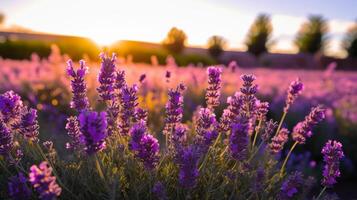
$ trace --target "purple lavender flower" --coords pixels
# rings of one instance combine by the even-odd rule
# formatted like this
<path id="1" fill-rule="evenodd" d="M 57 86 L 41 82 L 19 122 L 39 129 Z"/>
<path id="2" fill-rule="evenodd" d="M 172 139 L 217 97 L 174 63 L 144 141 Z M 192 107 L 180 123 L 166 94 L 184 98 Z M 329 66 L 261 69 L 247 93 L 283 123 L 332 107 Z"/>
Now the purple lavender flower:
<path id="1" fill-rule="evenodd" d="M 121 91 L 121 90 L 126 84 L 125 75 L 125 71 L 123 70 L 118 70 L 115 74 L 115 79 L 114 88 L 120 91 Z"/>
<path id="2" fill-rule="evenodd" d="M 156 182 L 153 187 L 153 189 L 152 189 L 154 194 L 158 200 L 167 200 L 168 198 L 166 192 L 165 186 L 160 182 Z"/>
<path id="3" fill-rule="evenodd" d="M 137 122 L 142 120 L 146 122 L 147 122 L 148 118 L 148 114 L 147 110 L 140 108 L 136 108 L 135 110 L 134 121 Z"/>
<path id="4" fill-rule="evenodd" d="M 52 200 L 54 199 L 60 195 L 62 190 L 56 182 L 56 177 L 52 176 L 52 169 L 48 164 L 48 163 L 44 161 L 39 166 L 33 165 L 31 166 L 29 176 L 29 181 L 38 193 L 39 194 L 39 198 L 43 200 Z"/>
<path id="5" fill-rule="evenodd" d="M 312 136 L 312 132 L 311 132 L 314 125 L 315 125 L 322 121 L 325 117 L 325 109 L 324 109 L 320 106 L 319 106 L 312 108 L 312 109 L 308 116 L 306 116 L 304 121 L 300 122 L 294 127 L 292 135 L 294 141 L 298 142 L 300 144 L 304 144 L 306 140 L 306 138 L 308 138 Z"/>
<path id="6" fill-rule="evenodd" d="M 131 139 L 129 143 L 129 146 L 130 150 L 137 151 L 140 149 L 140 143 L 142 138 L 146 133 L 147 135 L 147 131 L 146 122 L 142 120 L 135 124 L 134 124 L 130 130 L 130 133 Z"/>
<path id="7" fill-rule="evenodd" d="M 261 120 L 265 120 L 266 118 L 266 116 L 269 110 L 269 103 L 267 102 L 259 102 L 257 106 L 257 111 L 258 119 Z"/>
<path id="8" fill-rule="evenodd" d="M 300 191 L 302 186 L 303 186 L 303 176 L 301 172 L 295 172 L 288 176 L 288 177 L 283 183 L 281 187 L 280 191 L 278 195 L 278 200 L 288 200 L 294 197 Z"/>
<path id="9" fill-rule="evenodd" d="M 9 129 L 7 128 L 5 123 L 0 119 L 0 155 L 7 157 L 7 156 L 13 147 L 13 137 Z"/>
<path id="10" fill-rule="evenodd" d="M 81 147 L 82 142 L 83 138 L 82 134 L 80 131 L 80 129 L 78 121 L 76 116 L 71 117 L 67 118 L 67 122 L 65 128 L 67 131 L 68 136 L 72 139 L 71 140 L 70 142 L 66 144 L 66 148 L 69 149 L 80 149 Z"/>
<path id="11" fill-rule="evenodd" d="M 276 154 L 280 152 L 283 148 L 285 144 L 288 140 L 288 136 L 289 132 L 286 128 L 282 128 L 277 135 L 273 137 L 269 146 L 271 153 Z"/>
<path id="12" fill-rule="evenodd" d="M 8 91 L 1 95 L 0 96 L 0 111 L 2 119 L 5 124 L 7 124 L 11 121 L 16 121 L 19 117 L 20 116 L 23 105 L 23 102 L 21 101 L 21 97 L 14 92 L 12 91 Z"/>
<path id="13" fill-rule="evenodd" d="M 115 63 L 116 57 L 115 53 L 113 53 L 112 58 L 107 57 L 105 53 L 100 53 L 100 58 L 102 59 L 101 66 L 98 78 L 100 85 L 97 89 L 98 93 L 101 98 L 101 100 L 105 101 L 112 100 L 114 96 L 114 83 L 116 78 L 115 75 Z"/>
<path id="14" fill-rule="evenodd" d="M 141 139 L 140 143 L 140 147 L 136 154 L 139 159 L 144 163 L 145 168 L 149 169 L 153 169 L 157 164 L 159 160 L 159 145 L 158 140 L 151 135 L 149 134 L 145 134 Z"/>
<path id="15" fill-rule="evenodd" d="M 136 84 L 135 83 L 132 87 L 124 86 L 121 91 L 121 110 L 122 108 L 119 118 L 120 116 L 120 122 L 119 126 L 120 128 L 120 132 L 123 136 L 128 134 L 132 119 L 135 117 L 135 108 L 136 108 L 138 104 L 137 99 L 138 101 L 137 94 L 138 88 Z"/>
<path id="16" fill-rule="evenodd" d="M 107 127 L 106 114 L 107 113 L 103 112 L 98 113 L 93 111 L 85 111 L 80 114 L 79 117 L 80 130 L 83 136 L 84 141 L 85 145 L 85 149 L 88 154 L 93 154 L 104 149 L 106 144 L 105 140 L 107 136 Z"/>
<path id="17" fill-rule="evenodd" d="M 267 122 L 266 125 L 265 129 L 261 137 L 262 137 L 262 140 L 266 143 L 268 143 L 270 139 L 272 134 L 277 127 L 278 126 L 277 122 L 275 122 L 272 120 L 271 120 Z"/>
<path id="18" fill-rule="evenodd" d="M 181 186 L 187 189 L 191 189 L 192 188 L 196 185 L 198 176 L 199 176 L 198 165 L 198 161 L 199 157 L 195 151 L 193 147 L 189 146 L 190 147 L 185 148 L 180 156 L 179 161 L 179 182 Z"/>
<path id="19" fill-rule="evenodd" d="M 248 154 L 248 145 L 249 139 L 248 135 L 249 127 L 249 121 L 246 117 L 241 117 L 237 122 L 232 124 L 231 133 L 229 136 L 229 149 L 232 157 L 235 159 L 240 161 L 246 159 Z"/>
<path id="20" fill-rule="evenodd" d="M 115 96 L 115 100 L 107 104 L 107 110 L 106 108 L 107 117 L 108 129 L 107 127 L 108 135 L 110 136 L 114 134 L 118 127 L 118 119 L 120 112 L 120 106 L 118 102 L 116 100 L 117 100 Z"/>
<path id="21" fill-rule="evenodd" d="M 229 104 L 228 108 L 224 110 L 220 120 L 220 130 L 226 132 L 230 129 L 231 125 L 239 114 L 240 113 L 244 102 L 243 101 L 242 95 L 240 92 L 236 92 L 233 96 L 227 98 L 227 103 Z"/>
<path id="22" fill-rule="evenodd" d="M 325 145 L 322 150 L 321 152 L 324 156 L 324 160 L 325 164 L 323 172 L 323 176 L 322 185 L 326 186 L 327 187 L 332 187 L 336 182 L 336 178 L 341 176 L 340 175 L 339 165 L 340 159 L 344 158 L 344 154 L 342 150 L 342 145 L 340 142 L 334 141 L 329 140 Z"/>
<path id="23" fill-rule="evenodd" d="M 213 113 L 211 109 L 205 108 L 201 108 L 199 112 L 198 118 L 196 123 L 196 127 L 195 129 L 197 134 L 195 140 L 196 138 L 196 144 L 197 142 L 201 152 L 201 153 L 205 153 L 208 149 L 209 147 L 217 137 L 218 135 L 218 123 L 217 123 L 215 114 Z"/>
<path id="24" fill-rule="evenodd" d="M 38 140 L 39 131 L 39 127 L 37 119 L 37 110 L 30 108 L 29 110 L 26 108 L 24 108 L 22 112 L 20 121 L 17 123 L 13 125 L 13 129 L 18 131 L 24 138 L 29 140 L 32 141 L 37 142 Z"/>
<path id="25" fill-rule="evenodd" d="M 73 65 L 73 63 L 70 59 L 67 63 L 67 74 L 72 77 L 71 84 L 71 85 L 73 96 L 72 100 L 70 104 L 71 108 L 75 108 L 78 112 L 88 109 L 89 105 L 89 103 L 88 99 L 86 95 L 87 87 L 86 89 L 86 84 L 84 80 L 84 76 L 88 73 L 88 68 L 83 60 L 80 60 L 80 68 L 75 71 Z"/>
<path id="26" fill-rule="evenodd" d="M 286 100 L 286 104 L 284 108 L 284 112 L 288 112 L 288 111 L 290 107 L 298 96 L 302 91 L 304 87 L 303 83 L 301 82 L 299 78 L 298 77 L 295 81 L 291 82 L 291 83 L 288 90 L 288 95 Z"/>
<path id="27" fill-rule="evenodd" d="M 222 82 L 221 77 L 222 69 L 217 67 L 210 67 L 207 69 L 208 77 L 208 83 L 209 85 L 206 92 L 206 103 L 208 108 L 213 108 L 219 105 L 219 99 L 220 95 L 221 83 Z"/>
<path id="28" fill-rule="evenodd" d="M 185 88 L 184 85 L 180 84 L 176 89 L 170 89 L 168 93 L 168 97 L 169 97 L 168 101 L 165 106 L 166 110 L 165 126 L 164 130 L 164 134 L 169 134 L 174 129 L 175 125 L 176 125 L 181 122 L 183 115 L 183 96 L 182 94 Z"/>
<path id="29" fill-rule="evenodd" d="M 142 83 L 143 83 L 146 78 L 146 74 L 142 74 L 141 76 L 140 74 L 139 82 Z"/>
<path id="30" fill-rule="evenodd" d="M 249 117 L 255 114 L 257 105 L 257 100 L 255 96 L 256 92 L 257 94 L 258 86 L 252 83 L 256 80 L 256 77 L 253 75 L 242 75 L 241 78 L 243 81 L 243 85 L 241 89 L 240 90 L 243 95 L 244 105 L 243 109 L 247 114 L 248 118 Z"/>
<path id="31" fill-rule="evenodd" d="M 10 196 L 12 200 L 29 200 L 31 197 L 32 192 L 31 191 L 28 187 L 27 184 L 27 180 L 25 176 L 20 172 L 18 175 L 14 176 L 11 177 L 8 183 L 8 188 L 9 196 Z"/>

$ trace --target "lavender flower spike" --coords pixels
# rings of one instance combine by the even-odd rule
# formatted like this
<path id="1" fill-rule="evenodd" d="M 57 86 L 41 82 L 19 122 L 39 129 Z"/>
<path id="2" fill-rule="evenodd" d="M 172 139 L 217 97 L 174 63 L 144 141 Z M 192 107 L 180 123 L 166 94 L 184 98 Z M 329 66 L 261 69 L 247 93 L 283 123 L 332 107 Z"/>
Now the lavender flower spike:
<path id="1" fill-rule="evenodd" d="M 142 160 L 146 169 L 153 169 L 157 164 L 159 160 L 159 145 L 158 140 L 151 135 L 149 134 L 145 134 L 141 139 L 140 143 L 140 147 L 137 153 L 137 157 Z"/>
<path id="2" fill-rule="evenodd" d="M 38 140 L 39 131 L 39 127 L 37 119 L 37 110 L 30 108 L 28 111 L 27 108 L 24 108 L 19 123 L 13 125 L 13 129 L 17 130 L 23 137 L 29 140 L 37 142 Z"/>
<path id="3" fill-rule="evenodd" d="M 71 138 L 71 141 L 65 145 L 67 149 L 72 149 L 79 150 L 82 143 L 83 137 L 81 132 L 80 131 L 79 123 L 76 116 L 73 117 L 71 117 L 67 118 L 67 122 L 65 128 L 67 131 L 68 136 Z"/>
<path id="4" fill-rule="evenodd" d="M 336 182 L 336 178 L 341 176 L 340 175 L 339 165 L 340 159 L 344 158 L 344 154 L 342 150 L 342 145 L 340 142 L 334 141 L 329 140 L 325 145 L 323 148 L 321 153 L 324 155 L 324 160 L 325 164 L 323 172 L 323 176 L 322 185 L 326 186 L 327 187 L 332 187 Z"/>
<path id="5" fill-rule="evenodd" d="M 98 113 L 93 111 L 85 111 L 80 114 L 79 117 L 80 130 L 83 136 L 85 145 L 85 149 L 88 154 L 93 154 L 104 149 L 106 144 L 105 140 L 107 136 L 107 127 L 106 114 L 107 113 L 103 112 Z"/>
<path id="6" fill-rule="evenodd" d="M 287 200 L 291 199 L 300 191 L 301 191 L 303 184 L 303 176 L 301 172 L 295 172 L 288 176 L 287 180 L 284 181 L 281 187 L 280 191 L 278 195 L 278 200 Z"/>
<path id="7" fill-rule="evenodd" d="M 52 169 L 48 164 L 48 163 L 44 161 L 38 166 L 35 165 L 31 166 L 29 176 L 29 180 L 32 185 L 38 193 L 39 194 L 39 198 L 43 200 L 52 200 L 59 196 L 61 193 L 62 189 L 57 185 L 56 181 L 56 177 L 52 176 Z"/>
<path id="8" fill-rule="evenodd" d="M 272 138 L 272 142 L 269 145 L 271 153 L 276 154 L 280 152 L 283 148 L 288 139 L 288 136 L 289 132 L 286 128 L 282 128 L 277 135 Z"/>
<path id="9" fill-rule="evenodd" d="M 0 155 L 7 157 L 7 156 L 11 150 L 13 146 L 13 136 L 8 128 L 7 128 L 5 123 L 0 119 Z"/>
<path id="10" fill-rule="evenodd" d="M 304 144 L 306 140 L 306 138 L 308 138 L 312 136 L 312 132 L 311 132 L 314 125 L 315 125 L 322 121 L 325 117 L 325 109 L 324 109 L 320 106 L 319 106 L 312 108 L 312 109 L 308 116 L 306 116 L 304 121 L 300 122 L 294 127 L 292 135 L 294 141 L 298 142 L 300 144 Z"/>
<path id="11" fill-rule="evenodd" d="M 8 91 L 1 95 L 0 96 L 0 119 L 1 117 L 5 124 L 7 124 L 12 121 L 16 121 L 19 117 L 21 113 L 21 110 L 23 106 L 23 102 L 21 101 L 21 97 L 14 92 L 12 91 Z"/>
<path id="12" fill-rule="evenodd" d="M 248 155 L 248 145 L 249 139 L 248 135 L 249 127 L 249 121 L 246 117 L 241 117 L 236 123 L 232 124 L 231 133 L 229 137 L 229 149 L 232 157 L 235 159 L 240 161 L 246 159 Z"/>
<path id="13" fill-rule="evenodd" d="M 173 131 L 172 129 L 179 123 L 181 122 L 183 115 L 183 96 L 182 94 L 185 89 L 185 85 L 181 84 L 175 89 L 170 89 L 168 92 L 168 97 L 169 97 L 168 101 L 165 106 L 166 110 L 165 126 L 164 130 L 164 134 L 168 134 L 169 132 Z"/>
<path id="14" fill-rule="evenodd" d="M 129 131 L 132 119 L 135 117 L 135 111 L 138 104 L 137 99 L 138 101 L 137 95 L 138 87 L 135 83 L 132 87 L 124 86 L 121 91 L 121 101 L 120 99 L 121 106 L 121 110 L 119 118 L 120 118 L 120 122 L 119 125 L 120 129 L 120 133 L 123 135 L 127 135 Z"/>
<path id="15" fill-rule="evenodd" d="M 291 83 L 288 90 L 288 95 L 286 100 L 286 104 L 284 108 L 284 112 L 287 113 L 290 107 L 298 96 L 302 91 L 304 89 L 304 85 L 303 84 L 298 77 L 295 81 L 291 82 Z"/>
<path id="16" fill-rule="evenodd" d="M 207 69 L 208 77 L 208 83 L 209 85 L 206 92 L 206 103 L 208 108 L 213 108 L 217 106 L 218 106 L 219 102 L 220 93 L 221 85 L 221 81 L 222 83 L 221 77 L 222 69 L 218 67 L 210 67 Z"/>
<path id="17" fill-rule="evenodd" d="M 192 188 L 196 185 L 198 176 L 199 176 L 198 165 L 198 159 L 199 157 L 195 151 L 193 147 L 189 146 L 190 147 L 185 148 L 180 156 L 179 161 L 179 182 L 181 186 L 187 189 L 191 189 Z"/>
<path id="18" fill-rule="evenodd" d="M 102 59 L 101 66 L 98 78 L 100 85 L 97 89 L 99 95 L 103 101 L 112 100 L 114 96 L 114 84 L 116 79 L 115 74 L 115 63 L 116 57 L 115 53 L 113 53 L 112 58 L 108 58 L 105 53 L 100 53 L 100 58 Z"/>
<path id="19" fill-rule="evenodd" d="M 231 127 L 231 125 L 235 120 L 239 114 L 243 106 L 244 102 L 242 96 L 243 95 L 239 92 L 236 92 L 234 95 L 227 98 L 227 102 L 229 105 L 224 111 L 220 120 L 220 130 L 225 132 L 229 130 Z"/>
<path id="20" fill-rule="evenodd" d="M 253 75 L 242 75 L 241 78 L 243 82 L 243 85 L 241 89 L 240 90 L 243 95 L 244 105 L 243 110 L 247 113 L 248 117 L 249 117 L 255 114 L 257 105 L 257 100 L 255 96 L 256 92 L 257 94 L 258 86 L 252 83 L 256 80 L 256 77 Z"/>
<path id="21" fill-rule="evenodd" d="M 88 109 L 89 105 L 88 99 L 86 95 L 87 88 L 86 84 L 84 80 L 84 76 L 88 73 L 88 68 L 83 60 L 80 61 L 80 68 L 76 71 L 74 70 L 73 63 L 70 59 L 67 63 L 67 73 L 71 78 L 72 76 L 71 85 L 73 96 L 72 100 L 70 104 L 71 108 L 75 108 L 78 112 Z"/>
<path id="22" fill-rule="evenodd" d="M 9 196 L 10 196 L 12 200 L 29 200 L 31 197 L 32 192 L 31 191 L 28 187 L 27 184 L 27 180 L 25 176 L 20 172 L 18 175 L 11 177 L 8 183 L 8 188 Z"/>
<path id="23" fill-rule="evenodd" d="M 197 135 L 196 136 L 196 141 L 200 150 L 201 153 L 205 153 L 208 149 L 210 145 L 214 142 L 218 135 L 218 124 L 216 120 L 216 117 L 212 110 L 211 110 L 207 108 L 201 108 L 199 112 L 196 128 Z"/>

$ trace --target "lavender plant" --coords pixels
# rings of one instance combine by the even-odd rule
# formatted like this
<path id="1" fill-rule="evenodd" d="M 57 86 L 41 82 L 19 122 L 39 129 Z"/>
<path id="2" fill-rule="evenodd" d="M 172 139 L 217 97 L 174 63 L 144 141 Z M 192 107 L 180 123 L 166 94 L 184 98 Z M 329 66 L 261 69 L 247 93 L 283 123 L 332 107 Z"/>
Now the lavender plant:
<path id="1" fill-rule="evenodd" d="M 158 130 L 148 126 L 150 116 L 144 107 L 139 107 L 138 84 L 129 86 L 125 79 L 125 71 L 117 69 L 115 65 L 115 56 L 108 58 L 101 53 L 102 62 L 98 79 L 100 85 L 97 89 L 101 102 L 105 103 L 104 110 L 92 110 L 86 95 L 87 90 L 84 75 L 89 71 L 82 60 L 78 71 L 74 70 L 72 62 L 68 62 L 67 74 L 71 77 L 71 85 L 73 96 L 71 105 L 78 113 L 67 118 L 66 128 L 68 139 L 66 155 L 57 155 L 53 141 L 40 142 L 45 146 L 40 146 L 38 141 L 39 129 L 36 110 L 23 105 L 20 97 L 12 91 L 0 95 L 0 163 L 1 168 L 0 185 L 0 195 L 10 199 L 161 199 L 273 199 L 320 199 L 324 197 L 325 191 L 333 186 L 340 175 L 339 160 L 343 157 L 342 144 L 336 141 L 328 141 L 322 151 L 325 165 L 321 182 L 323 187 L 319 195 L 307 189 L 313 187 L 311 179 L 299 171 L 295 171 L 287 167 L 288 159 L 297 145 L 303 145 L 312 135 L 313 128 L 325 118 L 324 109 L 320 106 L 313 108 L 308 116 L 291 130 L 281 127 L 291 105 L 295 102 L 303 87 L 299 79 L 290 85 L 282 119 L 279 124 L 268 117 L 269 104 L 257 98 L 258 87 L 255 83 L 256 77 L 252 75 L 242 75 L 243 86 L 227 100 L 227 106 L 219 120 L 214 110 L 220 103 L 220 94 L 222 69 L 217 67 L 208 67 L 208 87 L 206 91 L 206 107 L 198 108 L 193 121 L 183 122 L 183 92 L 186 88 L 182 84 L 168 91 L 168 101 L 165 107 L 165 127 L 156 133 L 151 130 Z M 294 142 L 286 156 L 284 150 L 290 138 Z M 159 145 L 166 142 L 160 139 L 165 135 L 169 145 Z M 148 77 L 142 76 L 139 81 L 150 81 Z M 172 72 L 168 72 L 163 78 L 169 79 Z M 23 154 L 20 159 L 19 150 Z"/>

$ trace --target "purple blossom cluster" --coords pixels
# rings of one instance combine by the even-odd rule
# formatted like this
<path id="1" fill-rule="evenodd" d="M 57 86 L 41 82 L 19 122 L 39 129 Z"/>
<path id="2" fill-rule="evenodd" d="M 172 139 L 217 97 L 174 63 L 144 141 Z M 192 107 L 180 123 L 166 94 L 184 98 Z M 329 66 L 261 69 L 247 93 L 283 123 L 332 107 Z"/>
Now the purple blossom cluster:
<path id="1" fill-rule="evenodd" d="M 100 85 L 97 89 L 98 92 L 101 99 L 101 100 L 106 101 L 113 100 L 114 96 L 114 84 L 116 79 L 115 74 L 115 64 L 116 56 L 113 52 L 112 58 L 107 57 L 105 53 L 101 53 L 100 56 L 101 60 L 101 65 L 99 74 L 98 79 L 98 83 L 99 81 Z"/>
<path id="2" fill-rule="evenodd" d="M 158 140 L 148 133 L 145 121 L 142 120 L 135 124 L 134 124 L 130 131 L 131 140 L 130 140 L 129 144 L 129 148 L 134 152 L 136 157 L 142 161 L 145 167 L 146 168 L 150 170 L 154 168 L 155 168 L 156 165 L 159 159 L 159 145 Z"/>
<path id="3" fill-rule="evenodd" d="M 174 89 L 170 89 L 168 92 L 168 101 L 165 106 L 166 112 L 164 134 L 170 134 L 174 129 L 177 124 L 181 123 L 183 115 L 183 96 L 182 94 L 185 89 L 185 85 L 181 84 Z"/>
<path id="4" fill-rule="evenodd" d="M 88 68 L 83 60 L 79 61 L 80 65 L 80 68 L 76 70 L 74 68 L 73 63 L 70 59 L 67 63 L 67 74 L 72 78 L 71 83 L 72 93 L 73 95 L 72 100 L 70 104 L 71 108 L 73 108 L 80 112 L 89 108 L 89 103 L 88 99 L 86 95 L 87 90 L 85 81 L 84 80 L 85 75 L 88 73 Z"/>
<path id="5" fill-rule="evenodd" d="M 222 69 L 218 67 L 211 67 L 207 68 L 208 79 L 208 83 L 209 85 L 206 91 L 206 103 L 208 108 L 213 108 L 219 105 L 219 101 L 221 84 L 222 81 L 221 78 Z"/>
<path id="6" fill-rule="evenodd" d="M 23 103 L 20 96 L 18 95 L 13 91 L 8 91 L 1 95 L 0 96 L 0 110 L 1 118 L 5 124 L 10 124 L 14 122 L 19 119 L 19 117 L 21 114 L 23 106 Z"/>
<path id="7" fill-rule="evenodd" d="M 38 142 L 39 128 L 38 122 L 37 119 L 37 110 L 33 109 L 32 108 L 28 109 L 25 107 L 24 107 L 21 114 L 20 121 L 17 123 L 13 125 L 13 130 L 15 130 L 25 138 L 31 141 Z"/>
<path id="8" fill-rule="evenodd" d="M 31 197 L 32 192 L 31 191 L 27 185 L 27 180 L 23 173 L 20 172 L 19 174 L 10 178 L 8 184 L 8 188 L 9 196 L 14 200 L 29 200 Z"/>
<path id="9" fill-rule="evenodd" d="M 188 146 L 182 151 L 179 157 L 178 166 L 179 164 L 179 182 L 181 186 L 187 189 L 191 189 L 192 188 L 196 185 L 198 176 L 199 176 L 198 165 L 199 156 L 194 147 L 190 146 Z"/>
<path id="10" fill-rule="evenodd" d="M 298 96 L 302 91 L 304 88 L 304 86 L 302 82 L 301 82 L 299 78 L 298 78 L 290 84 L 288 91 L 288 95 L 286 100 L 286 104 L 284 108 L 284 112 L 287 113 L 290 107 Z"/>
<path id="11" fill-rule="evenodd" d="M 56 177 L 52 176 L 52 169 L 47 162 L 43 162 L 38 166 L 34 165 L 30 167 L 29 177 L 29 181 L 31 184 L 35 189 L 39 195 L 39 198 L 43 200 L 52 200 L 59 196 L 61 194 L 62 190 L 56 182 Z"/>
<path id="12" fill-rule="evenodd" d="M 322 150 L 321 152 L 323 155 L 323 157 L 325 164 L 323 171 L 323 177 L 322 184 L 327 187 L 332 187 L 336 182 L 336 178 L 341 176 L 340 175 L 340 171 L 339 169 L 340 161 L 344 156 L 344 154 L 342 150 L 342 145 L 340 142 L 334 141 L 329 140 L 325 145 Z"/>
<path id="13" fill-rule="evenodd" d="M 81 144 L 83 143 L 83 138 L 80 128 L 78 120 L 76 116 L 71 117 L 67 118 L 67 122 L 65 128 L 67 132 L 68 135 L 71 139 L 69 143 L 66 143 L 66 148 L 68 149 L 72 149 L 77 150 L 81 148 Z"/>
<path id="14" fill-rule="evenodd" d="M 211 109 L 205 108 L 201 108 L 198 115 L 198 119 L 197 120 L 195 129 L 197 134 L 196 137 L 196 142 L 202 153 L 203 153 L 207 151 L 209 147 L 217 137 L 218 135 L 218 123 L 217 123 L 215 114 L 213 113 Z"/>
<path id="15" fill-rule="evenodd" d="M 243 82 L 243 84 L 240 90 L 243 95 L 243 99 L 244 103 L 243 109 L 248 117 L 250 117 L 256 114 L 257 100 L 255 96 L 258 90 L 258 85 L 252 83 L 256 80 L 256 77 L 253 75 L 242 75 L 241 78 Z"/>
<path id="16" fill-rule="evenodd" d="M 102 150 L 106 147 L 106 143 L 105 140 L 107 136 L 107 127 L 106 114 L 107 113 L 103 112 L 98 113 L 93 111 L 87 111 L 80 113 L 80 114 L 78 118 L 80 127 L 80 131 L 82 134 L 85 146 L 85 151 L 90 155 Z"/>
<path id="17" fill-rule="evenodd" d="M 5 123 L 0 119 L 0 155 L 7 157 L 10 151 L 12 150 L 13 146 L 13 136 L 8 128 L 7 128 Z"/>
<path id="18" fill-rule="evenodd" d="M 269 148 L 272 154 L 278 154 L 283 148 L 285 144 L 288 140 L 288 136 L 289 132 L 286 128 L 282 128 L 276 136 L 275 136 L 271 139 L 271 143 L 269 144 Z"/>
<path id="19" fill-rule="evenodd" d="M 229 149 L 232 157 L 237 160 L 240 161 L 247 159 L 248 153 L 249 137 L 248 133 L 250 124 L 249 125 L 249 120 L 245 117 L 241 117 L 236 121 L 238 122 L 233 123 L 231 128 L 231 132 L 229 136 Z"/>
<path id="20" fill-rule="evenodd" d="M 298 194 L 302 187 L 304 182 L 303 180 L 303 176 L 301 172 L 295 172 L 290 175 L 287 178 L 282 184 L 280 191 L 278 195 L 278 200 L 287 200 L 291 199 Z"/>
<path id="21" fill-rule="evenodd" d="M 121 91 L 121 101 L 120 99 L 121 107 L 121 112 L 119 116 L 120 118 L 120 122 L 119 126 L 121 135 L 128 135 L 129 130 L 134 117 L 135 117 L 135 110 L 138 105 L 137 99 L 138 101 L 137 95 L 138 87 L 135 83 L 132 87 L 124 86 Z"/>
<path id="22" fill-rule="evenodd" d="M 269 103 L 267 102 L 258 102 L 257 109 L 257 115 L 258 119 L 263 121 L 264 120 L 266 119 L 266 116 L 269 110 Z"/>
<path id="23" fill-rule="evenodd" d="M 222 116 L 220 120 L 220 130 L 226 132 L 231 128 L 231 125 L 235 120 L 240 113 L 244 103 L 242 93 L 238 92 L 237 91 L 234 95 L 227 98 L 228 107 L 225 109 L 224 110 Z"/>
<path id="24" fill-rule="evenodd" d="M 306 140 L 306 138 L 308 138 L 312 136 L 312 130 L 313 126 L 314 126 L 320 122 L 325 118 L 325 109 L 324 109 L 320 106 L 319 106 L 312 108 L 312 109 L 308 116 L 306 116 L 304 121 L 300 122 L 294 127 L 292 135 L 294 141 L 298 142 L 300 144 L 304 144 Z"/>

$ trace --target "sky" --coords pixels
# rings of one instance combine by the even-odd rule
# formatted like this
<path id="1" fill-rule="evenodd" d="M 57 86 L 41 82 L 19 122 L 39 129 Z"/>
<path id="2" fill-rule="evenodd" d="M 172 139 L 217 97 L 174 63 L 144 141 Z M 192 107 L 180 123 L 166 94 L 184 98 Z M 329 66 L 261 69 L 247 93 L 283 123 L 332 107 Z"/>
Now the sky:
<path id="1" fill-rule="evenodd" d="M 357 0 L 351 0 L 289 0 L 205 0 L 102 0 L 98 1 L 92 0 L 0 0 L 0 11 L 6 14 L 6 25 L 17 25 L 43 32 L 70 35 L 84 36 L 92 39 L 102 45 L 107 45 L 118 40 L 136 40 L 154 42 L 161 42 L 170 28 L 174 26 L 184 30 L 188 36 L 188 45 L 205 47 L 208 37 L 215 35 L 223 36 L 228 42 L 227 49 L 245 50 L 244 40 L 251 24 L 259 13 L 266 13 L 271 15 L 273 27 L 273 34 L 272 39 L 274 43 L 271 52 L 296 52 L 297 48 L 293 44 L 293 40 L 302 23 L 304 23 L 309 15 L 316 14 L 324 16 L 329 22 L 329 41 L 326 54 L 343 57 L 346 53 L 341 50 L 340 44 L 347 29 L 352 26 L 357 17 Z"/>

